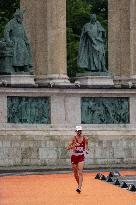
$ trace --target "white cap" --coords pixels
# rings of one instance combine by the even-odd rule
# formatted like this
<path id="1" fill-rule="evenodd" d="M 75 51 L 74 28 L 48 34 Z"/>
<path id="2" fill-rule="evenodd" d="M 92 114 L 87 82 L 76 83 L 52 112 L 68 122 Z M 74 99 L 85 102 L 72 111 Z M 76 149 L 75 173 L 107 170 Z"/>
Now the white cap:
<path id="1" fill-rule="evenodd" d="M 82 130 L 82 126 L 76 126 L 75 130 L 77 131 L 81 131 Z"/>

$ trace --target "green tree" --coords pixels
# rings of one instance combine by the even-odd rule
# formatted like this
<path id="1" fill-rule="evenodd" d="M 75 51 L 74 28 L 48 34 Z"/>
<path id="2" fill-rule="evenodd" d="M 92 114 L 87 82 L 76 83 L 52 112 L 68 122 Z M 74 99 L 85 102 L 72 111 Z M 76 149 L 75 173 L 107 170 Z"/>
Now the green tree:
<path id="1" fill-rule="evenodd" d="M 3 34 L 4 28 L 6 24 L 12 17 L 16 9 L 20 7 L 20 0 L 0 0 L 0 37 L 3 37 Z"/>

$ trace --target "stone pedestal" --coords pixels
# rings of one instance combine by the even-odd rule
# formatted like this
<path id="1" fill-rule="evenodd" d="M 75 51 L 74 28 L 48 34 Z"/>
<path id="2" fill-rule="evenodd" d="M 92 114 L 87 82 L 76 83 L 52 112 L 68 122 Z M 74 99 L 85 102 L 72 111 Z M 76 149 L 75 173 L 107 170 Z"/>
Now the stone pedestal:
<path id="1" fill-rule="evenodd" d="M 36 83 L 40 85 L 53 87 L 56 86 L 62 86 L 60 85 L 64 86 L 71 85 L 71 83 L 70 83 L 67 75 L 61 74 L 49 74 L 45 76 L 40 76 L 36 81 Z"/>
<path id="2" fill-rule="evenodd" d="M 32 75 L 0 75 L 0 84 L 2 84 L 4 86 L 8 85 L 15 86 L 19 86 L 17 87 L 23 86 L 27 87 L 31 86 L 35 86 L 36 85 L 34 80 L 34 76 Z"/>
<path id="3" fill-rule="evenodd" d="M 86 73 L 81 73 L 77 74 L 77 78 L 76 76 L 75 81 L 76 79 L 75 84 L 79 82 L 79 84 L 85 86 L 85 85 L 90 86 L 105 86 L 103 87 L 107 86 L 110 87 L 108 86 L 112 87 L 111 86 L 113 87 L 114 85 L 113 81 L 112 76 L 109 72 L 84 72 Z"/>
<path id="4" fill-rule="evenodd" d="M 84 77 L 80 77 L 76 78 L 76 82 L 80 82 L 80 85 L 95 86 L 102 86 L 106 87 L 105 86 L 109 87 L 114 86 L 113 79 L 109 76 L 82 76 Z"/>

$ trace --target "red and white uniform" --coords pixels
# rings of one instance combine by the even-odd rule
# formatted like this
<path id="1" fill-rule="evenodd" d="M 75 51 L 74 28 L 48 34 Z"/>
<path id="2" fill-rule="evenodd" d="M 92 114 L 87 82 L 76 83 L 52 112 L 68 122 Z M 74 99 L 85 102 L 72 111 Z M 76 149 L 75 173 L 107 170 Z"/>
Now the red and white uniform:
<path id="1" fill-rule="evenodd" d="M 72 150 L 71 163 L 74 164 L 79 164 L 77 163 L 81 162 L 85 160 L 85 158 L 84 154 L 86 141 L 84 136 L 83 135 L 83 139 L 81 143 L 79 143 L 76 137 L 76 135 L 74 140 L 75 142 L 75 147 L 73 151 Z"/>

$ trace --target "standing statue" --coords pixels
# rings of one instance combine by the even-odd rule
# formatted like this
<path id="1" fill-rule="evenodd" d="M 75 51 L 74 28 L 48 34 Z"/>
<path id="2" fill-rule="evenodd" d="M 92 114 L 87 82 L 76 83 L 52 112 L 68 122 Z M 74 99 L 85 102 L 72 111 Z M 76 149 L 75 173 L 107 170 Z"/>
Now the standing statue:
<path id="1" fill-rule="evenodd" d="M 6 62 L 5 63 L 3 67 L 5 67 L 4 69 L 6 70 L 8 66 L 8 70 L 9 74 L 18 73 L 23 72 L 27 72 L 31 73 L 32 67 L 32 62 L 30 45 L 27 38 L 23 24 L 23 11 L 19 9 L 18 8 L 14 14 L 14 15 L 13 19 L 10 20 L 5 27 L 4 33 L 4 37 L 3 42 L 1 42 L 2 45 L 6 44 L 5 50 L 9 52 L 9 48 L 11 52 L 10 59 L 10 66 L 9 64 L 9 60 L 7 64 L 7 60 L 9 55 L 5 51 L 5 60 L 2 60 Z M 11 73 L 9 71 L 9 67 L 11 67 Z M 11 57 L 12 55 L 12 59 Z"/>
<path id="2" fill-rule="evenodd" d="M 95 14 L 91 14 L 90 18 L 90 22 L 85 24 L 83 28 L 82 33 L 80 39 L 80 43 L 78 53 L 78 62 L 79 67 L 85 68 L 87 70 L 93 72 L 105 72 L 107 71 L 105 65 L 105 57 L 104 38 L 106 37 L 106 33 L 104 28 L 101 26 L 100 22 L 97 21 L 96 16 Z"/>

